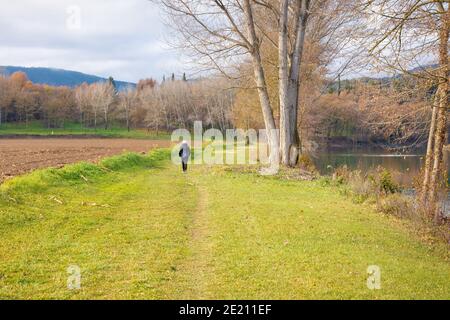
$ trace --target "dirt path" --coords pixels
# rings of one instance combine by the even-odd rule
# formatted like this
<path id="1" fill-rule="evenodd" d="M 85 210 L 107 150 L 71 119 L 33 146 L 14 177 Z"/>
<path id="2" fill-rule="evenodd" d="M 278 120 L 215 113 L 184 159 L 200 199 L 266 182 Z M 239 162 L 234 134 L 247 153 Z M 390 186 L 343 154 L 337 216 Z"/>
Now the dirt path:
<path id="1" fill-rule="evenodd" d="M 189 185 L 194 186 L 198 191 L 198 202 L 196 210 L 192 214 L 192 223 L 190 231 L 189 249 L 190 253 L 189 257 L 179 268 L 179 273 L 180 278 L 175 282 L 179 284 L 184 283 L 182 287 L 187 289 L 177 292 L 180 299 L 208 299 L 212 294 L 209 290 L 205 279 L 211 278 L 212 269 L 210 265 L 212 249 L 211 241 L 209 241 L 208 220 L 208 192 L 205 186 L 201 185 L 195 178 L 190 177 L 188 172 L 186 177 Z"/>
<path id="2" fill-rule="evenodd" d="M 95 162 L 104 157 L 121 153 L 125 151 L 143 152 L 147 152 L 151 149 L 158 147 L 166 147 L 170 145 L 170 141 L 126 139 L 106 139 L 42 138 L 36 139 L 28 138 L 20 139 L 0 139 L 0 183 L 6 179 L 14 176 L 26 173 L 39 168 L 52 167 L 61 167 L 66 164 L 81 161 L 91 161 Z"/>
<path id="3" fill-rule="evenodd" d="M 196 270 L 198 271 L 193 273 L 194 277 L 192 282 L 193 284 L 193 298 L 198 299 L 207 299 L 207 288 L 204 280 L 208 267 L 207 262 L 211 251 L 207 239 L 207 219 L 208 197 L 207 189 L 203 186 L 198 186 L 199 197 L 199 201 L 197 209 L 193 217 L 192 240 L 192 244 L 193 256 L 190 262 L 190 266 L 191 270 Z"/>

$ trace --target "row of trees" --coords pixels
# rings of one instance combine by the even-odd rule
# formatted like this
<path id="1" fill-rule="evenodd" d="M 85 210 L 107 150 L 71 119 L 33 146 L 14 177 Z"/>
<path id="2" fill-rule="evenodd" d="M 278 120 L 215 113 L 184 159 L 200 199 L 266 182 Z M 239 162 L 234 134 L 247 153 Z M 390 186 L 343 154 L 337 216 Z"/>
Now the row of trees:
<path id="1" fill-rule="evenodd" d="M 302 138 L 301 145 L 302 151 L 307 153 L 313 152 L 317 146 L 333 145 L 337 144 L 344 145 L 351 143 L 371 143 L 387 149 L 411 149 L 420 148 L 426 145 L 431 112 L 430 105 L 433 98 L 433 88 L 428 86 L 426 82 L 411 76 L 407 76 L 380 80 L 376 79 L 362 78 L 343 81 L 340 92 L 328 89 L 337 87 L 337 82 L 330 83 L 319 73 L 305 73 L 300 93 L 302 97 L 299 107 L 298 131 Z M 260 110 L 258 97 L 254 89 L 238 89 L 232 111 L 232 121 L 238 128 L 264 128 L 264 124 Z M 274 105 L 277 105 L 277 96 L 270 82 L 271 95 Z M 308 65 L 312 69 L 316 68 L 307 55 L 305 61 L 309 61 Z M 274 114 L 275 119 L 279 119 L 279 113 L 275 109 Z"/>
<path id="2" fill-rule="evenodd" d="M 149 88 L 131 94 L 137 96 L 129 98 L 136 103 L 142 105 L 148 112 L 145 119 L 147 126 L 156 130 L 162 129 L 167 130 L 172 130 L 178 128 L 192 128 L 195 121 L 202 121 L 204 126 L 218 129 L 223 131 L 228 128 L 232 127 L 231 118 L 230 119 L 233 102 L 234 94 L 232 89 L 225 89 L 229 86 L 224 79 L 219 78 L 217 79 L 212 78 L 205 80 L 198 80 L 191 83 L 184 81 L 179 81 L 167 82 L 163 85 L 153 89 Z"/>
<path id="3" fill-rule="evenodd" d="M 306 106 L 303 115 L 303 120 L 300 126 L 304 140 L 327 143 L 337 141 L 358 142 L 375 144 L 386 149 L 412 149 L 421 148 L 427 141 L 429 118 L 431 113 L 429 105 L 432 97 L 426 94 L 427 88 L 418 81 L 412 81 L 414 87 L 408 88 L 408 79 L 392 79 L 388 82 L 356 80 L 351 82 L 351 86 L 343 86 L 341 92 L 325 93 L 321 95 L 310 104 Z M 402 89 L 397 88 L 400 82 Z"/>
<path id="4" fill-rule="evenodd" d="M 231 108 L 233 101 L 233 91 L 222 89 L 228 87 L 222 78 L 192 81 L 180 80 L 167 81 L 159 85 L 152 79 L 141 80 L 136 87 L 129 87 L 118 93 L 112 80 L 90 84 L 85 83 L 76 88 L 56 87 L 45 85 L 37 85 L 30 82 L 24 73 L 13 73 L 10 77 L 0 76 L 0 124 L 6 122 L 23 122 L 27 123 L 32 120 L 40 120 L 48 127 L 63 127 L 66 122 L 79 122 L 82 127 L 89 127 L 97 129 L 100 125 L 107 130 L 113 123 L 125 125 L 129 130 L 133 127 L 167 131 L 181 127 L 188 128 L 192 127 L 195 120 L 201 120 L 205 125 L 223 130 L 231 126 L 230 120 Z"/>
<path id="5" fill-rule="evenodd" d="M 37 85 L 30 82 L 24 73 L 18 72 L 8 77 L 0 75 L 0 124 L 6 122 L 23 122 L 27 123 L 31 120 L 43 120 L 49 127 L 63 125 L 66 120 L 72 119 L 75 115 L 75 102 L 72 90 L 66 87 L 54 87 L 46 85 Z"/>

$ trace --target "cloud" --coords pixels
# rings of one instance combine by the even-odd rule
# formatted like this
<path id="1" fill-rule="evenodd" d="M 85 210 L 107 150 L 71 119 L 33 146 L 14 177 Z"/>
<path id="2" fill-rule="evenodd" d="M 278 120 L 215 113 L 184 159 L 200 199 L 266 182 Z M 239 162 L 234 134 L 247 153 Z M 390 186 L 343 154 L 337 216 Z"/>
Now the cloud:
<path id="1" fill-rule="evenodd" d="M 148 0 L 51 0 L 22 0 L 20 1 L 3 3 L 0 14 L 0 65 L 36 66 L 69 69 L 107 77 L 112 76 L 117 79 L 135 82 L 142 78 L 151 77 L 160 79 L 165 74 L 182 72 L 183 64 L 178 54 L 167 49 L 163 41 L 165 29 L 161 22 L 160 13 L 157 6 Z"/>

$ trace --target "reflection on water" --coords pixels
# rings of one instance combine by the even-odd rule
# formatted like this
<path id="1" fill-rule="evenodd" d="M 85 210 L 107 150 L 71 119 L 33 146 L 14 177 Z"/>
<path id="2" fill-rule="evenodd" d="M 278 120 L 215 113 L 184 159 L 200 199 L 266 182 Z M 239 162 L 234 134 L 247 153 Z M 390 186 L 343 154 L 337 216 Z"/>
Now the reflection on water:
<path id="1" fill-rule="evenodd" d="M 367 148 L 360 148 L 343 151 L 341 150 L 337 151 L 327 150 L 322 151 L 313 156 L 313 160 L 315 165 L 321 174 L 327 175 L 331 175 L 336 168 L 345 165 L 350 169 L 355 170 L 360 170 L 365 173 L 379 166 L 386 168 L 392 173 L 395 180 L 403 186 L 403 193 L 409 195 L 414 195 L 414 180 L 418 177 L 424 161 L 424 152 L 416 152 L 405 154 L 394 153 L 383 150 L 379 150 Z M 450 192 L 447 192 L 447 200 L 442 201 L 445 214 L 450 217 Z M 446 163 L 449 173 L 450 161 L 450 151 L 444 151 L 444 162 Z M 450 183 L 450 174 L 447 179 Z"/>
<path id="2" fill-rule="evenodd" d="M 407 154 L 402 154 L 390 152 L 384 150 L 380 150 L 367 148 L 354 149 L 342 151 L 324 150 L 317 153 L 313 158 L 314 163 L 321 174 L 331 174 L 335 169 L 346 164 L 349 169 L 356 170 L 361 170 L 364 174 L 380 165 L 393 173 L 397 181 L 405 187 L 411 187 L 419 173 L 424 161 L 424 152 L 414 152 Z M 444 152 L 444 160 L 449 166 L 449 151 Z"/>

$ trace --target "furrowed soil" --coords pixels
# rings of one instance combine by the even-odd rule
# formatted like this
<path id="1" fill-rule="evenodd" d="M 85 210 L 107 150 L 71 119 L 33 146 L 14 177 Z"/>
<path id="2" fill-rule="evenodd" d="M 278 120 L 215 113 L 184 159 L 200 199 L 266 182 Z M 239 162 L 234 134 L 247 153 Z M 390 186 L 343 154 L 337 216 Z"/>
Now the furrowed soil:
<path id="1" fill-rule="evenodd" d="M 19 139 L 0 139 L 0 183 L 11 177 L 23 174 L 37 169 L 49 167 L 61 167 L 67 164 L 82 161 L 96 162 L 102 158 L 122 153 L 126 151 L 141 152 L 147 152 L 152 149 L 160 147 L 169 147 L 170 141 L 157 140 L 111 139 L 94 139 L 58 138 L 21 138 Z"/>

